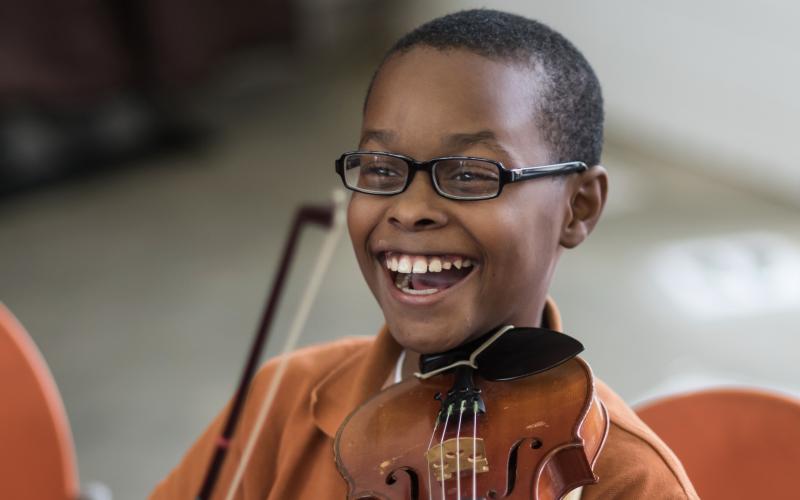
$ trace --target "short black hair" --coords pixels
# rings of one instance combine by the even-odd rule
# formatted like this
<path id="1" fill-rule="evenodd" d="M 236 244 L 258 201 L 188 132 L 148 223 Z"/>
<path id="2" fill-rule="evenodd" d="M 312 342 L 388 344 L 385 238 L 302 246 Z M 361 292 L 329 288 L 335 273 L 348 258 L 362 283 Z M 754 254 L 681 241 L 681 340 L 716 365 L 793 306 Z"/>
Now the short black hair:
<path id="1" fill-rule="evenodd" d="M 537 73 L 538 91 L 536 109 L 539 129 L 551 150 L 551 162 L 583 161 L 591 166 L 599 164 L 602 151 L 604 114 L 602 94 L 600 84 L 591 66 L 579 50 L 561 34 L 539 22 L 517 15 L 490 9 L 474 9 L 461 11 L 440 17 L 421 25 L 398 40 L 389 50 L 375 72 L 367 94 L 367 100 L 377 75 L 384 63 L 394 55 L 405 53 L 416 47 L 425 46 L 440 50 L 464 49 L 487 58 L 531 65 Z"/>

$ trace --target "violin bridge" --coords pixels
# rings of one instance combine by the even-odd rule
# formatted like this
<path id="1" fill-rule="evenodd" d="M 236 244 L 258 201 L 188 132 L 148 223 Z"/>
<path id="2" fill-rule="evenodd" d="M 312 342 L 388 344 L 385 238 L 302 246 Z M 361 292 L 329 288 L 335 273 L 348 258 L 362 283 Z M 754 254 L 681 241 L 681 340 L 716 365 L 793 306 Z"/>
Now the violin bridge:
<path id="1" fill-rule="evenodd" d="M 450 439 L 429 449 L 426 453 L 426 457 L 429 468 L 434 474 L 436 480 L 441 481 L 452 478 L 455 472 L 471 471 L 475 469 L 476 473 L 489 472 L 488 460 L 486 459 L 484 440 L 479 438 L 463 437 Z"/>

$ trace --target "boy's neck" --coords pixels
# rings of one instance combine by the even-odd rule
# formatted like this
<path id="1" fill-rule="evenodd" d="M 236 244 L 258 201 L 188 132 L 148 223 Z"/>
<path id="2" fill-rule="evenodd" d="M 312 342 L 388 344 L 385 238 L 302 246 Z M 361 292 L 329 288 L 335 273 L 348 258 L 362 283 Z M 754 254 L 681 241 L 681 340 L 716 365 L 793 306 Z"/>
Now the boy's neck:
<path id="1" fill-rule="evenodd" d="M 409 350 L 405 350 L 406 354 L 404 358 L 402 367 L 401 368 L 402 380 L 412 377 L 415 372 L 419 371 L 419 365 L 420 353 L 414 352 Z"/>
<path id="2" fill-rule="evenodd" d="M 384 389 L 402 380 L 406 380 L 412 377 L 414 373 L 418 370 L 420 354 L 416 352 L 405 349 L 402 353 L 400 359 L 397 361 L 402 363 L 399 368 L 400 380 L 397 379 L 398 370 L 396 369 L 391 370 L 382 387 Z"/>

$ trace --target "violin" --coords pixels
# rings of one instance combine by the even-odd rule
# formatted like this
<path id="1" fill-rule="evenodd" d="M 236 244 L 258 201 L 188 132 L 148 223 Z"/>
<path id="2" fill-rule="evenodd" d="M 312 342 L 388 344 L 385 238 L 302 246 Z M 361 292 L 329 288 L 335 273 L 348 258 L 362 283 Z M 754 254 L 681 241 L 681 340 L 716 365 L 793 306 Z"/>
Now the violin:
<path id="1" fill-rule="evenodd" d="M 334 459 L 348 490 L 347 499 L 431 500 L 435 499 L 558 499 L 575 488 L 599 481 L 592 470 L 608 433 L 609 419 L 604 406 L 595 394 L 591 369 L 576 355 L 584 349 L 581 343 L 565 334 L 542 328 L 515 328 L 508 325 L 450 351 L 420 356 L 420 372 L 412 379 L 389 386 L 364 403 L 344 420 L 334 440 Z M 312 223 L 333 228 L 326 239 L 281 353 L 289 353 L 296 344 L 343 225 L 342 198 L 331 207 L 301 206 L 292 226 L 273 286 L 229 412 L 196 500 L 210 500 L 264 346 L 303 224 Z M 234 474 L 223 499 L 233 498 L 266 419 L 289 358 L 281 355 Z"/>
<path id="2" fill-rule="evenodd" d="M 605 408 L 595 395 L 591 369 L 576 354 L 583 349 L 579 342 L 563 334 L 540 328 L 520 328 L 506 327 L 482 342 L 467 360 L 457 358 L 466 351 L 421 357 L 421 372 L 415 378 L 390 386 L 356 409 L 343 423 L 336 436 L 334 450 L 337 467 L 348 485 L 348 499 L 559 499 L 575 488 L 599 481 L 592 469 L 608 433 L 609 421 Z"/>

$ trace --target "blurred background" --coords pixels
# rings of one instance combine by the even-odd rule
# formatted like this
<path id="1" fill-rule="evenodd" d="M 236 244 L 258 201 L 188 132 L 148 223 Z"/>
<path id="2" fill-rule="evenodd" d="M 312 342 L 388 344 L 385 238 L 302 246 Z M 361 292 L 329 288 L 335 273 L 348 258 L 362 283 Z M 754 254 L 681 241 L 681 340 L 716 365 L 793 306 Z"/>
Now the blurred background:
<path id="1" fill-rule="evenodd" d="M 0 299 L 19 317 L 41 349 L 60 388 L 73 429 L 82 480 L 109 484 L 116 499 L 140 499 L 168 472 L 233 392 L 294 208 L 302 202 L 326 201 L 337 182 L 332 159 L 356 145 L 364 90 L 381 55 L 397 37 L 422 22 L 451 11 L 482 5 L 466 1 L 274 0 L 105 2 L 86 0 L 62 4 L 0 1 Z M 632 0 L 519 2 L 497 1 L 490 6 L 537 18 L 562 32 L 584 52 L 601 78 L 607 103 L 607 138 L 604 161 L 612 176 L 608 212 L 589 242 L 564 257 L 552 291 L 563 313 L 565 330 L 583 341 L 595 372 L 633 405 L 656 396 L 708 386 L 743 384 L 800 396 L 799 329 L 800 319 L 800 170 L 794 157 L 800 111 L 800 61 L 797 57 L 799 4 L 788 1 L 637 2 Z M 351 335 L 374 334 L 382 317 L 362 280 L 346 237 L 340 244 L 308 324 L 305 344 Z M 285 331 L 323 235 L 307 232 L 275 332 Z"/>

